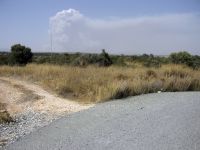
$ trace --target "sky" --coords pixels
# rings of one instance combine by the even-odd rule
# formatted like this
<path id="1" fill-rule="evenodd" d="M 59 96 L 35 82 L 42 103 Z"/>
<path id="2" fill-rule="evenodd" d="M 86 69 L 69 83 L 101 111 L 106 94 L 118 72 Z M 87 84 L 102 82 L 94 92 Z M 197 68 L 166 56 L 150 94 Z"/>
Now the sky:
<path id="1" fill-rule="evenodd" d="M 97 53 L 101 52 L 101 49 L 106 49 L 109 53 L 118 54 L 141 54 L 145 53 L 150 54 L 166 55 L 172 52 L 181 51 L 185 50 L 193 54 L 200 54 L 200 0 L 97 0 L 13 0 L 0 0 L 0 51 L 9 50 L 11 45 L 19 43 L 31 48 L 33 52 L 88 52 Z"/>

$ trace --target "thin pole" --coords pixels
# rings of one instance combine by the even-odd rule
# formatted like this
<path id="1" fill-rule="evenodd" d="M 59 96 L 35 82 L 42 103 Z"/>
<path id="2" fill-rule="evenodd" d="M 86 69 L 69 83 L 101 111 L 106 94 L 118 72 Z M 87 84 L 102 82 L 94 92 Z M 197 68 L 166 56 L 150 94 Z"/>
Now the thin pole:
<path id="1" fill-rule="evenodd" d="M 51 48 L 51 57 L 52 55 L 53 50 L 52 46 L 53 48 L 52 37 L 52 28 L 50 32 L 50 36 Z"/>

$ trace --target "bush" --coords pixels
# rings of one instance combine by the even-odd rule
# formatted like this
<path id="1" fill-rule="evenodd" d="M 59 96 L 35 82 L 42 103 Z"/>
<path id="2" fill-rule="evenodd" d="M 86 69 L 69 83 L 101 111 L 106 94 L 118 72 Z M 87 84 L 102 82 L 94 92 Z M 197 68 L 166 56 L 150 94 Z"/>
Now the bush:
<path id="1" fill-rule="evenodd" d="M 87 66 L 89 64 L 89 60 L 88 57 L 87 57 L 83 55 L 75 59 L 72 63 L 74 66 Z"/>
<path id="2" fill-rule="evenodd" d="M 185 64 L 189 66 L 193 65 L 192 64 L 192 55 L 189 53 L 185 51 L 181 51 L 183 52 L 173 53 L 171 53 L 169 57 L 169 59 L 170 59 L 172 63 L 177 64 Z"/>
<path id="3" fill-rule="evenodd" d="M 106 53 L 106 52 L 103 48 L 101 55 L 100 53 L 100 57 L 98 63 L 99 66 L 108 66 L 112 65 L 113 62 L 112 61 L 108 53 Z"/>
<path id="4" fill-rule="evenodd" d="M 76 66 L 86 66 L 92 64 L 100 66 L 109 66 L 113 63 L 109 55 L 107 55 L 109 54 L 104 51 L 106 50 L 102 50 L 102 53 L 100 54 L 83 54 L 76 58 L 72 61 L 72 64 Z"/>
<path id="5" fill-rule="evenodd" d="M 32 57 L 33 55 L 30 48 L 23 46 L 19 44 L 15 44 L 17 45 L 13 45 L 11 48 L 11 52 L 9 62 L 11 63 L 9 64 L 25 65 L 32 60 Z"/>
<path id="6" fill-rule="evenodd" d="M 148 58 L 148 59 L 144 61 L 143 65 L 146 67 L 152 67 L 157 68 L 161 67 L 161 65 L 160 61 L 159 61 L 156 59 L 152 58 Z"/>
<path id="7" fill-rule="evenodd" d="M 0 124 L 4 123 L 8 123 L 14 121 L 6 109 L 6 104 L 0 102 Z"/>
<path id="8" fill-rule="evenodd" d="M 117 65 L 118 66 L 127 66 L 126 62 L 128 60 L 129 63 L 130 62 L 133 60 L 129 60 L 128 59 L 128 57 L 126 56 L 120 55 L 122 56 L 113 56 L 111 57 L 113 64 Z"/>
<path id="9" fill-rule="evenodd" d="M 200 67 L 200 56 L 196 55 L 194 56 L 192 56 L 192 60 L 189 66 L 193 68 L 194 69 L 199 69 Z"/>
<path id="10" fill-rule="evenodd" d="M 8 63 L 8 56 L 6 55 L 0 55 L 0 65 L 7 65 Z"/>

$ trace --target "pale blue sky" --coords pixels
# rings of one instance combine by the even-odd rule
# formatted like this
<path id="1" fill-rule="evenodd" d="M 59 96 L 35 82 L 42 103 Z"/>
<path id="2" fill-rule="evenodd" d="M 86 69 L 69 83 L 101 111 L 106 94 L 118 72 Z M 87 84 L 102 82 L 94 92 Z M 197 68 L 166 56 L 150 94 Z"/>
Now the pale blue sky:
<path id="1" fill-rule="evenodd" d="M 180 32 L 170 36 L 177 36 L 178 40 L 174 45 L 174 49 L 189 49 L 193 53 L 200 53 L 200 45 L 196 39 L 200 37 L 196 34 L 200 34 L 200 28 L 198 28 L 199 22 L 200 4 L 200 0 L 97 0 L 25 0 L 0 0 L 0 49 L 9 49 L 12 44 L 21 43 L 31 47 L 35 51 L 48 51 L 50 42 L 48 33 L 49 27 L 49 21 L 50 17 L 55 16 L 57 12 L 71 8 L 76 10 L 86 18 L 93 21 L 98 20 L 110 22 L 109 17 L 113 22 L 113 18 L 118 18 L 118 23 L 122 20 L 131 20 L 148 17 L 144 22 L 148 24 L 152 17 L 165 18 L 170 22 L 170 17 L 174 19 L 174 15 L 178 16 L 186 15 L 182 18 L 181 22 L 185 23 Z M 150 32 L 146 32 L 153 29 L 152 28 L 147 30 L 141 31 L 144 36 L 140 38 L 140 41 L 134 40 L 137 42 L 135 47 L 127 42 L 132 38 L 136 38 L 128 35 L 125 43 L 122 42 L 118 47 L 114 47 L 114 42 L 121 40 L 119 39 L 112 41 L 110 45 L 101 39 L 99 33 L 96 33 L 98 29 L 86 32 L 84 30 L 84 40 L 87 33 L 92 41 L 99 42 L 93 47 L 89 46 L 84 43 L 82 47 L 75 47 L 79 50 L 73 50 L 72 46 L 79 44 L 77 42 L 70 46 L 70 43 L 64 44 L 54 41 L 59 46 L 54 48 L 55 51 L 89 51 L 95 52 L 94 49 L 103 48 L 109 48 L 112 53 L 129 53 L 131 54 L 139 51 L 139 53 L 150 52 L 162 54 L 162 53 L 166 54 L 168 49 L 172 51 L 173 45 L 168 47 L 165 45 L 170 43 L 165 42 L 162 49 L 162 40 L 158 46 L 155 45 L 155 41 L 146 42 L 149 47 L 142 46 L 143 37 Z M 66 36 L 69 41 L 73 43 L 71 35 L 67 31 L 69 30 L 64 30 L 62 35 Z M 184 46 L 180 46 L 181 42 L 185 43 L 186 35 L 189 35 L 188 39 L 194 40 Z M 162 30 L 175 30 L 179 28 L 168 28 L 161 26 Z M 81 26 L 77 35 L 82 35 Z M 118 28 L 118 30 L 126 30 L 126 25 L 122 28 Z M 135 23 L 131 23 L 135 21 L 130 21 L 133 29 Z M 117 33 L 125 36 L 125 32 Z M 116 33 L 113 28 L 111 33 Z M 131 31 L 133 36 L 136 31 Z M 179 36 L 187 32 L 183 37 Z M 162 32 L 165 37 L 169 36 Z M 107 27 L 105 32 L 109 32 Z M 194 27 L 194 30 L 188 29 Z M 159 22 L 163 23 L 163 20 Z M 152 24 L 151 20 L 149 24 Z M 173 25 L 177 27 L 177 24 Z M 193 23 L 188 23 L 192 21 Z M 161 36 L 159 31 L 159 36 Z M 162 39 L 166 40 L 167 38 Z M 119 50 L 116 49 L 119 47 Z"/>

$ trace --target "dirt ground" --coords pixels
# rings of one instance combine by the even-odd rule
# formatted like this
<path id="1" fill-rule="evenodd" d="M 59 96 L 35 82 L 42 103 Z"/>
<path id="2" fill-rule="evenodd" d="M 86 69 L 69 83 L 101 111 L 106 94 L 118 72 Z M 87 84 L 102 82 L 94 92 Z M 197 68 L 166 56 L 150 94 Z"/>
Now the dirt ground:
<path id="1" fill-rule="evenodd" d="M 30 108 L 34 110 L 34 111 L 45 112 L 49 113 L 49 115 L 62 115 L 67 113 L 76 112 L 90 107 L 93 105 L 84 105 L 65 99 L 59 97 L 54 94 L 48 92 L 39 86 L 33 83 L 25 82 L 27 81 L 22 81 L 17 79 L 4 77 L 0 77 L 0 103 L 4 104 L 4 105 L 11 116 L 15 116 L 19 113 L 23 113 L 26 109 Z"/>

